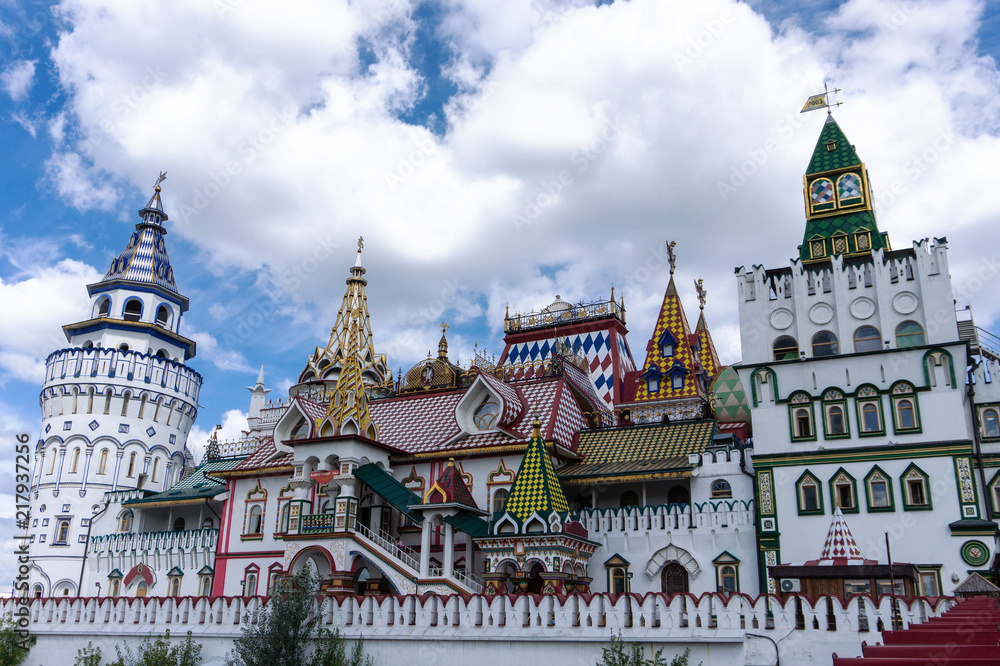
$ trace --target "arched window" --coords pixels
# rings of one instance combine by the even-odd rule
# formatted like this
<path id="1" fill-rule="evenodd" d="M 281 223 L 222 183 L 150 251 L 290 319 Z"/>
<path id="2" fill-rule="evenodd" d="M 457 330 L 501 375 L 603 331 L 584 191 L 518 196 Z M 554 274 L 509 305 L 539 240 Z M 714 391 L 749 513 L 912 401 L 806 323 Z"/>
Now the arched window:
<path id="1" fill-rule="evenodd" d="M 112 396 L 112 389 L 108 388 L 105 393 L 105 401 L 104 414 L 107 415 L 110 413 L 110 409 Z"/>
<path id="2" fill-rule="evenodd" d="M 247 532 L 249 534 L 262 534 L 262 507 L 258 504 L 256 504 L 249 510 Z"/>
<path id="3" fill-rule="evenodd" d="M 137 586 L 136 591 L 136 597 L 139 598 L 146 597 L 148 589 L 148 585 L 145 581 L 141 581 Z"/>
<path id="4" fill-rule="evenodd" d="M 58 524 L 55 542 L 56 544 L 65 545 L 67 542 L 69 532 L 70 524 L 68 520 L 61 520 Z"/>
<path id="5" fill-rule="evenodd" d="M 841 473 L 833 480 L 833 492 L 835 505 L 845 512 L 857 511 L 857 506 L 855 496 L 855 488 L 853 480 L 845 473 Z"/>
<path id="6" fill-rule="evenodd" d="M 846 434 L 846 426 L 843 407 L 837 405 L 827 407 L 827 416 L 828 434 L 833 436 Z"/>
<path id="7" fill-rule="evenodd" d="M 711 498 L 732 498 L 732 491 L 730 483 L 723 479 L 718 479 L 712 483 L 711 490 Z"/>
<path id="8" fill-rule="evenodd" d="M 76 473 L 78 468 L 78 464 L 80 455 L 80 448 L 74 448 L 72 456 L 71 463 L 70 473 Z"/>
<path id="9" fill-rule="evenodd" d="M 132 510 L 125 510 L 120 514 L 119 521 L 119 527 L 118 531 L 124 533 L 132 532 L 133 520 L 134 516 Z"/>
<path id="10" fill-rule="evenodd" d="M 659 375 L 654 375 L 647 378 L 647 393 L 658 393 L 660 385 Z"/>
<path id="11" fill-rule="evenodd" d="M 111 301 L 109 297 L 106 296 L 99 300 L 97 307 L 97 317 L 101 318 L 108 317 L 110 312 Z"/>
<path id="12" fill-rule="evenodd" d="M 624 507 L 639 506 L 639 499 L 637 493 L 631 490 L 627 490 L 620 495 L 620 507 Z"/>
<path id="13" fill-rule="evenodd" d="M 55 473 L 55 468 L 57 456 L 58 449 L 54 446 L 51 453 L 51 459 L 50 468 L 48 474 L 51 475 Z"/>
<path id="14" fill-rule="evenodd" d="M 807 408 L 799 408 L 794 411 L 794 417 L 795 437 L 799 439 L 809 438 L 813 436 L 812 422 L 812 416 L 811 411 Z"/>
<path id="15" fill-rule="evenodd" d="M 214 520 L 210 517 L 206 517 L 202 523 L 202 529 L 212 529 L 214 526 Z"/>
<path id="16" fill-rule="evenodd" d="M 177 532 L 184 531 L 186 524 L 184 517 L 178 517 L 174 522 L 173 531 Z"/>
<path id="17" fill-rule="evenodd" d="M 877 351 L 882 348 L 881 335 L 878 329 L 872 326 L 862 326 L 857 329 L 854 334 L 854 348 L 855 352 Z"/>
<path id="18" fill-rule="evenodd" d="M 903 399 L 896 402 L 897 417 L 898 429 L 903 430 L 912 429 L 916 429 L 916 419 L 913 401 L 909 399 Z"/>
<path id="19" fill-rule="evenodd" d="M 155 483 L 158 479 L 158 472 L 159 458 L 155 457 L 153 461 L 152 479 L 150 480 Z"/>
<path id="20" fill-rule="evenodd" d="M 110 596 L 114 597 L 118 597 L 120 593 L 120 580 L 116 578 L 110 581 Z"/>
<path id="21" fill-rule="evenodd" d="M 155 354 L 158 358 L 162 359 L 166 359 L 170 356 L 166 350 L 161 348 L 161 349 L 157 350 L 156 354 Z"/>
<path id="22" fill-rule="evenodd" d="M 618 595 L 623 594 L 627 591 L 627 575 L 625 569 L 621 568 L 616 568 L 612 570 L 612 594 Z"/>
<path id="23" fill-rule="evenodd" d="M 290 513 L 290 509 L 291 505 L 290 502 L 285 502 L 281 510 L 280 516 L 279 527 L 279 531 L 283 532 L 287 531 Z"/>
<path id="24" fill-rule="evenodd" d="M 684 383 L 684 376 L 680 373 L 675 373 L 671 379 L 672 388 L 676 390 L 683 389 Z"/>
<path id="25" fill-rule="evenodd" d="M 130 348 L 128 344 L 123 342 L 119 345 L 118 349 L 122 351 L 129 351 Z"/>
<path id="26" fill-rule="evenodd" d="M 806 473 L 800 480 L 798 484 L 799 513 L 822 513 L 823 511 L 819 482 L 810 474 Z"/>
<path id="27" fill-rule="evenodd" d="M 210 596 L 211 592 L 212 584 L 212 576 L 203 576 L 201 580 L 201 584 L 200 593 L 201 596 Z"/>
<path id="28" fill-rule="evenodd" d="M 135 467 L 137 459 L 137 454 L 134 452 L 130 454 L 129 459 L 127 470 L 127 477 L 134 477 L 135 473 Z"/>
<path id="29" fill-rule="evenodd" d="M 128 414 L 128 409 L 131 396 L 130 391 L 125 391 L 123 394 L 123 402 L 122 407 L 121 416 L 126 417 Z"/>
<path id="30" fill-rule="evenodd" d="M 158 325 L 162 327 L 167 327 L 170 321 L 170 309 L 165 305 L 160 305 L 157 310 L 155 322 Z"/>
<path id="31" fill-rule="evenodd" d="M 33 589 L 33 596 L 36 598 L 41 598 L 43 594 L 43 589 L 41 584 L 36 584 Z"/>
<path id="32" fill-rule="evenodd" d="M 256 595 L 257 585 L 257 573 L 247 573 L 245 577 L 243 595 L 248 597 Z"/>
<path id="33" fill-rule="evenodd" d="M 106 469 L 108 457 L 108 449 L 102 449 L 99 459 L 99 463 L 98 467 L 97 474 L 102 475 L 106 474 Z"/>
<path id="34" fill-rule="evenodd" d="M 130 298 L 125 304 L 123 312 L 123 317 L 125 321 L 136 322 L 140 321 L 142 315 L 143 307 L 142 301 L 137 298 Z"/>
<path id="35" fill-rule="evenodd" d="M 502 488 L 496 490 L 493 495 L 492 504 L 492 510 L 494 514 L 502 512 L 508 495 L 508 490 Z"/>
<path id="36" fill-rule="evenodd" d="M 997 409 L 990 408 L 983 411 L 982 421 L 983 427 L 983 433 L 986 438 L 995 438 L 1000 437 L 1000 414 Z"/>
<path id="37" fill-rule="evenodd" d="M 911 321 L 906 321 L 897 326 L 896 331 L 896 344 L 898 348 L 904 348 L 923 345 L 925 344 L 925 338 L 923 329 L 918 323 Z"/>
<path id="38" fill-rule="evenodd" d="M 799 358 L 799 350 L 797 342 L 792 336 L 781 336 L 774 341 L 773 346 L 774 361 L 787 360 L 791 360 Z"/>
<path id="39" fill-rule="evenodd" d="M 731 594 L 737 590 L 737 573 L 735 567 L 729 565 L 721 567 L 720 574 L 721 592 L 725 594 Z"/>
<path id="40" fill-rule="evenodd" d="M 875 401 L 867 401 L 861 404 L 862 424 L 862 428 L 863 432 L 868 433 L 880 432 L 882 429 L 880 412 L 879 407 L 879 403 Z"/>
<path id="41" fill-rule="evenodd" d="M 148 397 L 147 394 L 142 394 L 140 400 L 140 404 L 138 414 L 138 418 L 144 418 L 144 413 L 147 400 Z"/>
<path id="42" fill-rule="evenodd" d="M 180 577 L 175 576 L 171 578 L 169 595 L 174 597 L 179 596 L 180 589 Z"/>
<path id="43" fill-rule="evenodd" d="M 93 349 L 94 345 L 93 341 L 89 340 L 87 340 L 83 343 L 82 348 L 85 349 Z"/>
<path id="44" fill-rule="evenodd" d="M 88 402 L 87 413 L 90 414 L 93 412 L 93 407 L 95 392 L 94 386 L 88 389 Z"/>
<path id="45" fill-rule="evenodd" d="M 291 439 L 303 439 L 308 437 L 310 430 L 309 424 L 303 418 L 293 429 L 290 435 Z M 169 423 L 169 416 L 168 418 L 168 425 Z"/>
<path id="46" fill-rule="evenodd" d="M 921 509 L 930 508 L 929 500 L 927 491 L 928 485 L 928 479 L 922 472 L 912 464 L 903 477 L 904 504 L 906 509 Z"/>
<path id="47" fill-rule="evenodd" d="M 839 354 L 839 345 L 836 337 L 831 331 L 822 331 L 813 336 L 812 342 L 813 357 L 822 357 L 835 355 Z"/>

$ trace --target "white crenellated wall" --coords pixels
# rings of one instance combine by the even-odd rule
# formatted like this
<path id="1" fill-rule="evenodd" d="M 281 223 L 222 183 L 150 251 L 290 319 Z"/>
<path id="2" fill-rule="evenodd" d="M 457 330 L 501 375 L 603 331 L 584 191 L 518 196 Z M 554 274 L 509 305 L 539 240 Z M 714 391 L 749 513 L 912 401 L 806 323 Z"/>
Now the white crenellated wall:
<path id="1" fill-rule="evenodd" d="M 399 663 L 403 656 L 433 658 L 436 663 L 464 663 L 461 658 L 473 656 L 481 666 L 507 666 L 512 655 L 523 659 L 548 655 L 558 664 L 594 664 L 600 659 L 600 648 L 607 645 L 611 634 L 620 633 L 625 641 L 650 644 L 669 657 L 692 647 L 692 663 L 715 666 L 749 663 L 771 663 L 777 643 L 781 660 L 799 665 L 830 664 L 833 651 L 842 656 L 859 656 L 862 641 L 879 641 L 878 625 L 891 626 L 891 599 L 856 596 L 850 599 L 790 597 L 784 604 L 774 596 L 718 595 L 622 595 L 617 598 L 597 594 L 565 596 L 404 596 L 327 598 L 323 602 L 320 626 L 339 630 L 348 640 L 364 636 L 367 653 L 378 663 Z M 29 632 L 39 640 L 26 661 L 27 666 L 72 662 L 78 649 L 91 640 L 107 655 L 114 654 L 114 644 L 169 632 L 177 638 L 190 629 L 204 646 L 203 659 L 223 658 L 265 599 L 233 597 L 185 598 L 105 598 L 39 599 L 22 608 L 13 598 L 0 602 L 0 613 L 26 617 Z M 899 604 L 904 626 L 920 623 L 954 606 L 954 600 L 943 597 L 932 602 L 921 598 Z M 482 641 L 491 641 L 491 650 L 482 650 Z"/>

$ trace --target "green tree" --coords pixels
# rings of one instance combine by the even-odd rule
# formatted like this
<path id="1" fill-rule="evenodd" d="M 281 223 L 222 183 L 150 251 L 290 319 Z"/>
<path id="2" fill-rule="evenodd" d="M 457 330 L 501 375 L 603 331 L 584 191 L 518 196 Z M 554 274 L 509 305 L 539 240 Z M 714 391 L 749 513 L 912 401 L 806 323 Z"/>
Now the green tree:
<path id="1" fill-rule="evenodd" d="M 654 654 L 652 659 L 646 659 L 643 655 L 643 647 L 641 643 L 631 643 L 627 645 L 620 632 L 617 636 L 612 632 L 611 637 L 611 647 L 602 648 L 602 661 L 596 666 L 668 666 L 662 654 L 662 648 Z M 676 656 L 670 661 L 669 666 L 685 666 L 689 666 L 690 648 L 686 648 L 684 652 Z"/>
<path id="2" fill-rule="evenodd" d="M 101 666 L 102 660 L 102 653 L 100 648 L 93 647 L 92 643 L 88 641 L 87 646 L 78 650 L 76 658 L 74 662 L 74 666 Z"/>
<path id="3" fill-rule="evenodd" d="M 321 605 L 319 597 L 320 579 L 315 573 L 304 570 L 289 579 L 274 592 L 266 606 L 257 613 L 255 621 L 244 625 L 241 636 L 235 640 L 234 648 L 229 655 L 229 663 L 238 666 L 372 666 L 372 659 L 364 655 L 363 640 L 359 639 L 354 646 L 348 659 L 346 641 L 338 631 L 331 632 L 324 628 L 317 632 L 321 614 Z"/>
<path id="4" fill-rule="evenodd" d="M 17 623 L 9 618 L 3 618 L 0 622 L 0 666 L 18 666 L 26 660 L 30 649 L 35 643 L 35 637 L 20 632 Z"/>
<path id="5" fill-rule="evenodd" d="M 136 655 L 127 644 L 114 646 L 118 659 L 112 662 L 111 666 L 196 666 L 201 663 L 201 657 L 202 645 L 194 643 L 192 633 L 188 631 L 184 641 L 179 644 L 171 644 L 169 630 L 163 637 L 146 637 L 140 644 Z M 90 664 L 100 664 L 98 660 Z"/>

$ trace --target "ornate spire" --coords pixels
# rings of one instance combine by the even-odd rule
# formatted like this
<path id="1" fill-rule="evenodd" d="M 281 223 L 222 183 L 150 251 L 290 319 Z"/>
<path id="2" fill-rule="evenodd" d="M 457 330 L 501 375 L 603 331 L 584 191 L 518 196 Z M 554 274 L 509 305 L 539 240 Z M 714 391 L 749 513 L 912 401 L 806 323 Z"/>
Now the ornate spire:
<path id="1" fill-rule="evenodd" d="M 533 435 L 522 460 L 504 508 L 506 512 L 523 525 L 535 512 L 545 520 L 552 512 L 565 513 L 569 511 L 569 506 L 540 432 L 540 422 L 536 414 L 533 424 Z"/>
<path id="2" fill-rule="evenodd" d="M 349 344 L 327 412 L 335 427 L 335 434 L 357 434 L 374 440 L 377 436 L 376 428 L 371 418 L 368 410 L 366 388 L 364 384 L 358 346 L 359 336 L 352 330 L 353 334 L 348 337 Z M 353 420 L 358 432 L 345 431 L 345 425 Z M 351 323 L 352 329 L 359 328 L 356 321 Z"/>
<path id="3" fill-rule="evenodd" d="M 868 255 L 875 249 L 888 248 L 887 240 L 877 228 L 867 171 L 853 146 L 848 140 L 833 117 L 829 115 L 821 131 L 804 177 L 804 191 L 807 221 L 799 258 L 804 262 L 822 261 L 838 255 L 847 256 Z"/>
<path id="4" fill-rule="evenodd" d="M 98 284 L 116 281 L 123 281 L 143 283 L 159 286 L 174 294 L 178 294 L 164 239 L 167 231 L 161 224 L 169 218 L 163 209 L 160 194 L 160 185 L 166 177 L 166 173 L 162 172 L 156 182 L 153 195 L 144 208 L 138 211 L 142 221 L 136 225 L 136 231 L 132 234 L 126 247 L 112 263 L 105 275 Z"/>
<path id="5" fill-rule="evenodd" d="M 446 322 L 441 322 L 442 337 L 439 342 L 439 346 L 438 357 L 442 359 L 447 359 L 448 351 L 448 344 L 446 338 L 446 332 L 449 327 Z"/>
<path id="6" fill-rule="evenodd" d="M 318 348 L 308 361 L 299 381 L 337 377 L 337 370 L 343 371 L 343 364 L 351 349 L 356 349 L 357 361 L 360 371 L 360 378 L 366 385 L 381 384 L 391 380 L 391 373 L 384 354 L 375 354 L 365 289 L 368 281 L 363 277 L 366 271 L 362 263 L 363 237 L 359 237 L 356 259 L 350 270 L 351 276 L 346 279 L 347 288 L 326 348 Z"/>

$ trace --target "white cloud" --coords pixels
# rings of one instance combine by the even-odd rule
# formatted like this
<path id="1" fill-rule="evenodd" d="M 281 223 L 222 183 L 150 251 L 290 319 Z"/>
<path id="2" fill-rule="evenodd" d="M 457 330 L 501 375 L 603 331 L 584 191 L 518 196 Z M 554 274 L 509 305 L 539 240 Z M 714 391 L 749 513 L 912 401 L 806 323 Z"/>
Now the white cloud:
<path id="1" fill-rule="evenodd" d="M 59 195 L 69 204 L 78 210 L 82 211 L 94 208 L 101 210 L 110 210 L 117 201 L 118 193 L 114 187 L 101 181 L 95 170 L 86 166 L 79 154 L 71 152 L 54 153 L 46 163 L 46 170 L 49 180 L 54 184 Z"/>
<path id="2" fill-rule="evenodd" d="M 62 196 L 79 207 L 120 205 L 111 186 L 90 197 L 83 191 L 108 178 L 143 183 L 165 165 L 171 172 L 163 194 L 173 229 L 206 252 L 213 273 L 262 269 L 263 284 L 301 337 L 323 339 L 333 320 L 356 236 L 365 235 L 370 300 L 377 341 L 391 346 L 403 366 L 423 356 L 440 320 L 469 320 L 487 312 L 486 325 L 498 336 L 505 305 L 524 310 L 541 307 L 559 293 L 576 300 L 605 297 L 612 282 L 625 294 L 636 354 L 648 334 L 667 280 L 666 266 L 654 256 L 666 238 L 678 239 L 678 284 L 693 308 L 691 280 L 702 276 L 711 295 L 706 312 L 720 346 L 734 351 L 736 308 L 730 269 L 741 264 L 783 265 L 795 253 L 803 230 L 801 175 L 822 123 L 822 113 L 799 116 L 796 111 L 823 79 L 845 88 L 837 118 L 865 161 L 879 193 L 902 181 L 905 192 L 880 206 L 880 223 L 900 248 L 912 238 L 950 232 L 953 268 L 960 273 L 1000 239 L 982 165 L 996 153 L 1000 94 L 996 64 L 973 51 L 981 4 L 967 0 L 907 4 L 901 20 L 890 0 L 852 0 L 841 5 L 818 36 L 788 26 L 777 32 L 745 4 L 723 0 L 682 4 L 637 0 L 598 7 L 532 2 L 450 2 L 441 29 L 455 51 L 445 70 L 465 91 L 447 105 L 447 133 L 442 137 L 398 121 L 395 113 L 415 99 L 423 76 L 407 63 L 414 29 L 409 5 L 391 3 L 362 9 L 343 3 L 299 4 L 280 19 L 244 3 L 218 17 L 210 6 L 143 5 L 107 0 L 99 9 L 66 3 L 62 12 L 74 29 L 61 35 L 53 55 L 62 86 L 71 93 L 68 114 L 84 141 L 53 157 L 51 173 Z M 219 367 L 246 368 L 239 349 L 222 351 L 202 342 L 203 354 Z M 916 172 L 912 167 L 943 132 L 953 138 L 946 149 Z M 379 60 L 364 70 L 354 49 L 365 39 Z M 431 318 L 449 281 L 464 287 Z M 147 40 L 108 40 L 107 34 L 132 34 L 142 26 Z M 238 312 L 256 293 L 225 303 L 226 311 Z M 977 308 L 1000 309 L 978 295 Z"/>
<path id="3" fill-rule="evenodd" d="M 0 300 L 4 305 L 4 316 L 0 318 L 0 370 L 9 377 L 15 377 L 40 387 L 44 372 L 44 360 L 49 353 L 66 346 L 67 342 L 61 331 L 62 324 L 85 320 L 89 311 L 89 301 L 84 285 L 96 281 L 101 276 L 94 268 L 81 262 L 66 259 L 54 265 L 37 268 L 31 272 L 30 276 L 20 280 L 6 281 L 0 278 Z"/>
<path id="4" fill-rule="evenodd" d="M 231 409 L 224 413 L 220 422 L 221 428 L 217 436 L 219 443 L 238 440 L 249 428 L 246 414 L 238 409 Z M 201 462 L 208 443 L 215 429 L 215 425 L 203 427 L 195 424 L 190 431 L 187 441 L 197 464 Z M 204 420 L 206 415 L 199 415 Z"/>
<path id="5" fill-rule="evenodd" d="M 220 369 L 226 371 L 249 372 L 254 371 L 240 351 L 220 345 L 217 339 L 209 333 L 188 327 L 183 333 L 197 344 L 197 352 L 198 358 L 211 363 Z"/>
<path id="6" fill-rule="evenodd" d="M 23 128 L 34 139 L 37 135 L 38 123 L 37 119 L 31 117 L 26 113 L 22 111 L 13 111 L 10 115 L 11 119 Z"/>
<path id="7" fill-rule="evenodd" d="M 12 63 L 0 73 L 0 84 L 14 102 L 20 101 L 28 95 L 33 82 L 37 60 L 20 60 Z"/>

